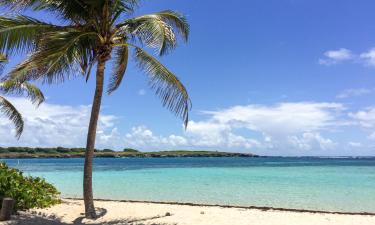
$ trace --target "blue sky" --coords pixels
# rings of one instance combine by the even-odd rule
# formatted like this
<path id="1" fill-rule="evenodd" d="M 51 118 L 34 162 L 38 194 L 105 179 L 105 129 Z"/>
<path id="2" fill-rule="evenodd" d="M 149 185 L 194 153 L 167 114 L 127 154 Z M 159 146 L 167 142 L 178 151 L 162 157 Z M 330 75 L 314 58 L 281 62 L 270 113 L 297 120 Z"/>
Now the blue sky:
<path id="1" fill-rule="evenodd" d="M 159 101 L 148 88 L 146 77 L 131 63 L 121 87 L 116 93 L 103 99 L 102 118 L 97 140 L 98 147 L 121 149 L 125 147 L 132 147 L 144 150 L 173 149 L 204 149 L 249 152 L 265 155 L 375 155 L 375 49 L 375 15 L 372 10 L 375 6 L 375 2 L 368 0 L 359 2 L 340 0 L 325 1 L 289 0 L 236 0 L 223 4 L 219 1 L 207 0 L 196 3 L 189 1 L 155 0 L 144 0 L 136 14 L 172 9 L 185 14 L 191 26 L 191 34 L 189 44 L 181 44 L 179 48 L 160 60 L 179 76 L 188 89 L 193 103 L 190 127 L 184 132 L 181 121 L 162 107 Z M 41 87 L 48 98 L 44 105 L 36 111 L 22 99 L 14 99 L 15 103 L 25 115 L 26 130 L 19 142 L 9 132 L 11 125 L 5 121 L 0 124 L 0 134 L 5 137 L 4 146 L 24 145 L 29 146 L 84 146 L 89 106 L 92 100 L 93 88 L 93 78 L 87 85 L 81 77 L 59 85 Z M 53 20 L 50 15 L 30 13 L 30 15 L 49 21 Z M 9 67 L 21 60 L 22 56 L 13 56 Z"/>

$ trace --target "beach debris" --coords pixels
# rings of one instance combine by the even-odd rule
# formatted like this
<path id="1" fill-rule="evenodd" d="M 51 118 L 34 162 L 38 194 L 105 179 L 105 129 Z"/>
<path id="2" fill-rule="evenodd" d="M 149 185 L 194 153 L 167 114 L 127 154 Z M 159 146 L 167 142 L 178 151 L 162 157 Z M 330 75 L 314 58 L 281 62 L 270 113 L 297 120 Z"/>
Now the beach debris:
<path id="1" fill-rule="evenodd" d="M 171 213 L 170 212 L 166 212 L 165 216 L 171 216 Z"/>
<path id="2" fill-rule="evenodd" d="M 200 214 L 202 214 L 202 215 L 206 213 L 203 211 L 201 211 Z"/>

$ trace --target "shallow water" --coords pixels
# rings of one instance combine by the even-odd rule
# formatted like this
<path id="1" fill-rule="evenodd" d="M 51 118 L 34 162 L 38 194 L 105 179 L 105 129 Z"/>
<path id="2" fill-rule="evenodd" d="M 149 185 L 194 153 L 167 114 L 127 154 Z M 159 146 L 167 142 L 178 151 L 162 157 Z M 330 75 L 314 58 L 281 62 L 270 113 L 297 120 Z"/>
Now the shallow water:
<path id="1" fill-rule="evenodd" d="M 269 157 L 265 158 L 95 158 L 94 163 L 94 194 L 96 198 L 180 202 L 250 206 L 264 206 L 303 209 L 350 212 L 375 212 L 375 158 L 363 158 L 359 159 L 341 158 L 332 159 L 324 158 L 296 158 Z M 30 175 L 43 177 L 50 182 L 56 185 L 64 197 L 82 197 L 82 177 L 83 159 L 9 159 L 5 161 L 10 165 L 18 168 Z"/>

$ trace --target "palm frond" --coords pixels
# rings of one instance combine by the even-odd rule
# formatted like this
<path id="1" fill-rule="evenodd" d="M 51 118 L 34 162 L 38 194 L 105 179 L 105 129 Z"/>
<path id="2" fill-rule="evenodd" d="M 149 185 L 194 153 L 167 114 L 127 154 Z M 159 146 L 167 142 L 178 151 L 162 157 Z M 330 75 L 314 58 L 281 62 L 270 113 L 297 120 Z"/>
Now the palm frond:
<path id="1" fill-rule="evenodd" d="M 35 1 L 33 0 L 0 0 L 0 6 L 1 6 L 14 10 L 20 10 L 25 9 L 33 5 Z"/>
<path id="2" fill-rule="evenodd" d="M 21 135 L 23 131 L 24 124 L 23 119 L 21 115 L 17 110 L 8 100 L 1 96 L 0 97 L 0 111 L 14 123 L 16 130 L 16 136 L 18 139 Z"/>
<path id="3" fill-rule="evenodd" d="M 120 12 L 120 11 L 124 13 L 132 13 L 138 5 L 139 4 L 139 0 L 112 0 L 111 4 L 112 12 Z"/>
<path id="4" fill-rule="evenodd" d="M 24 16 L 18 16 L 14 18 L 0 17 L 0 52 L 22 52 L 29 51 L 35 48 L 35 45 L 44 33 L 47 31 L 62 29 L 62 27 L 55 26 L 51 24 L 42 22 L 42 21 L 30 17 Z"/>
<path id="5" fill-rule="evenodd" d="M 114 15 L 124 13 L 132 13 L 138 4 L 138 0 L 106 0 L 108 1 L 100 0 L 0 0 L 0 6 L 4 6 L 13 10 L 18 10 L 31 9 L 35 11 L 42 10 L 51 12 L 55 15 L 62 19 L 70 21 L 76 24 L 80 24 L 89 22 L 93 22 L 92 19 L 100 15 L 104 4 L 108 3 L 111 15 Z"/>
<path id="6" fill-rule="evenodd" d="M 127 68 L 129 55 L 129 51 L 128 46 L 124 45 L 119 47 L 115 50 L 114 56 L 115 54 L 114 71 L 112 75 L 111 74 L 110 82 L 108 86 L 107 93 L 110 94 L 114 91 L 119 87 L 124 76 Z"/>
<path id="7" fill-rule="evenodd" d="M 0 83 L 0 91 L 6 94 L 10 94 L 20 96 L 25 96 L 31 100 L 33 104 L 40 105 L 45 99 L 43 94 L 41 90 L 35 86 L 27 82 L 22 83 L 18 81 L 14 80 L 7 80 L 5 81 Z"/>
<path id="8" fill-rule="evenodd" d="M 139 47 L 135 47 L 135 59 L 137 63 L 139 68 L 149 75 L 150 79 L 149 83 L 150 83 L 151 88 L 155 90 L 157 96 L 161 98 L 163 106 L 167 108 L 178 116 L 182 118 L 186 127 L 188 123 L 188 113 L 191 107 L 191 104 L 187 90 L 177 77 L 158 61 L 153 57 Z"/>
<path id="9" fill-rule="evenodd" d="M 90 4 L 94 4 L 98 2 L 103 2 L 101 1 L 93 1 L 71 0 L 53 0 L 55 1 L 45 0 L 43 1 L 39 0 L 33 5 L 33 10 L 45 10 L 53 13 L 60 18 L 74 22 L 77 24 L 82 23 L 83 21 L 87 22 L 90 17 L 90 13 L 92 13 L 90 8 Z"/>
<path id="10" fill-rule="evenodd" d="M 2 72 L 3 71 L 5 62 L 7 62 L 7 57 L 5 55 L 0 53 L 0 76 Z"/>
<path id="11" fill-rule="evenodd" d="M 93 49 L 95 48 L 97 39 L 97 34 L 92 32 L 88 32 L 73 30 L 68 31 L 54 32 L 45 34 L 41 42 L 37 52 L 35 52 L 27 59 L 22 63 L 15 67 L 8 75 L 8 79 L 12 79 L 20 81 L 33 80 L 41 79 L 45 82 L 50 83 L 55 83 L 62 82 L 66 79 L 79 73 L 79 71 L 86 72 L 87 67 L 83 65 L 86 61 L 90 64 L 94 57 Z"/>
<path id="12" fill-rule="evenodd" d="M 169 10 L 160 12 L 141 16 L 129 19 L 117 25 L 118 30 L 120 36 L 129 34 L 134 38 L 138 38 L 141 43 L 145 44 L 149 47 L 159 49 L 159 54 L 163 55 L 167 53 L 171 50 L 175 48 L 177 43 L 176 34 L 180 35 L 184 41 L 188 41 L 189 32 L 190 28 L 185 17 L 171 10 Z"/>
<path id="13" fill-rule="evenodd" d="M 7 60 L 7 59 L 6 55 L 0 53 L 0 63 L 6 62 Z"/>
<path id="14" fill-rule="evenodd" d="M 0 0 L 0 6 L 3 6 L 11 10 L 16 11 L 25 10 L 30 9 L 34 11 L 38 11 L 42 10 L 46 11 L 51 12 L 56 16 L 60 18 L 65 19 L 72 21 L 79 22 L 90 17 L 90 13 L 93 13 L 91 9 L 92 5 L 98 5 L 98 2 L 104 2 L 102 1 L 93 1 L 71 0 Z"/>

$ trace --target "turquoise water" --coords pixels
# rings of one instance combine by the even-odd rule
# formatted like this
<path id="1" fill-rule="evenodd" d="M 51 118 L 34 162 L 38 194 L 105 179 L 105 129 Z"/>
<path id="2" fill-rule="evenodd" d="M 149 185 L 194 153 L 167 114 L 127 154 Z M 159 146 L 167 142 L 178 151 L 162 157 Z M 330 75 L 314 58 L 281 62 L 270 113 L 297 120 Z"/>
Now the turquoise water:
<path id="1" fill-rule="evenodd" d="M 303 209 L 350 212 L 375 212 L 375 158 L 349 159 L 299 158 L 284 158 L 272 157 L 270 158 L 96 158 L 94 169 L 94 194 L 96 198 L 136 200 L 163 201 L 217 204 L 248 206 L 264 206 Z M 64 197 L 82 197 L 82 175 L 83 159 L 12 159 L 5 161 L 11 166 L 17 167 L 30 175 L 43 177 L 57 186 Z"/>

